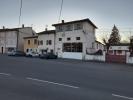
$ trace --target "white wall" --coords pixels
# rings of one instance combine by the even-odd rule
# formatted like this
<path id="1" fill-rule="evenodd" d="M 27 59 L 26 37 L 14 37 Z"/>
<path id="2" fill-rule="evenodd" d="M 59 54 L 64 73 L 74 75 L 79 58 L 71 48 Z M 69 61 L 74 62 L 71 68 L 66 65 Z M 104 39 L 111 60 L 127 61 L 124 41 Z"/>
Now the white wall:
<path id="1" fill-rule="evenodd" d="M 38 45 L 38 47 L 39 51 L 43 49 L 46 50 L 47 48 L 49 53 L 51 50 L 55 51 L 55 34 L 53 33 L 50 34 L 42 34 L 38 35 L 38 41 L 44 40 L 43 41 L 43 45 Z M 52 40 L 52 44 L 50 45 L 46 45 L 47 40 Z"/>
<path id="2" fill-rule="evenodd" d="M 85 56 L 85 60 L 94 61 L 101 61 L 105 62 L 106 61 L 105 57 L 106 59 L 105 55 L 106 57 L 105 52 L 103 52 L 103 55 L 87 55 Z"/>
<path id="3" fill-rule="evenodd" d="M 1 47 L 2 48 L 3 46 L 3 51 L 4 53 L 7 52 L 7 48 L 12 47 L 12 48 L 16 48 L 17 42 L 17 37 L 16 33 L 17 35 L 16 31 L 5 31 L 7 32 L 3 31 L 5 32 L 0 32 L 0 53 L 2 53 Z"/>
<path id="4" fill-rule="evenodd" d="M 130 57 L 130 52 L 127 52 L 126 55 L 126 63 L 129 64 L 133 64 L 133 57 Z"/>
<path id="5" fill-rule="evenodd" d="M 62 57 L 63 58 L 76 59 L 82 60 L 82 53 L 78 53 L 70 52 L 63 52 Z"/>
<path id="6" fill-rule="evenodd" d="M 61 56 L 63 53 L 62 49 L 63 43 L 67 43 L 78 42 L 82 42 L 83 44 L 83 51 L 82 49 L 83 53 L 82 51 L 83 55 L 81 55 L 85 57 L 86 51 L 91 52 L 92 44 L 94 41 L 95 43 L 95 28 L 87 22 L 82 22 L 84 23 L 80 23 L 83 24 L 83 29 L 79 30 L 66 31 L 62 32 L 57 32 L 56 35 L 56 46 L 55 53 Z M 69 41 L 67 41 L 68 36 L 69 37 L 72 39 Z M 76 40 L 76 37 L 80 37 L 80 40 Z M 62 41 L 59 41 L 59 38 L 62 38 Z M 73 26 L 75 25 L 73 24 L 72 24 Z M 65 27 L 65 26 L 66 25 L 62 26 Z"/>

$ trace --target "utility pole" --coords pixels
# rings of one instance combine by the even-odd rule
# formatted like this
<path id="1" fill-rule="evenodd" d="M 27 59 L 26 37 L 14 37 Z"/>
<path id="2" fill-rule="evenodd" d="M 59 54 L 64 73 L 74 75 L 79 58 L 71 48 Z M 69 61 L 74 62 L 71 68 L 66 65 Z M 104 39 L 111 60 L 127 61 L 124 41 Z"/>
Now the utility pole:
<path id="1" fill-rule="evenodd" d="M 62 0 L 61 5 L 60 12 L 59 16 L 58 23 L 60 22 L 62 13 L 63 3 L 65 1 Z"/>
<path id="2" fill-rule="evenodd" d="M 19 18 L 19 22 L 18 27 L 19 27 L 21 23 L 21 19 L 22 11 L 23 1 L 21 0 L 20 3 L 20 9 Z"/>

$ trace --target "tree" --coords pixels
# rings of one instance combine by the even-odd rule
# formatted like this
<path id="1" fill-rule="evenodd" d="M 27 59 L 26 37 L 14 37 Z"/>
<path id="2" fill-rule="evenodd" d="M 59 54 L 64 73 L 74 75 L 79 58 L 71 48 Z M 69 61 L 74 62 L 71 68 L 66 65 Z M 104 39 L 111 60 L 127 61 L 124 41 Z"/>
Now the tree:
<path id="1" fill-rule="evenodd" d="M 115 25 L 114 26 L 112 30 L 112 32 L 108 41 L 108 42 L 110 45 L 114 45 L 119 44 L 121 39 L 119 33 L 119 31 Z"/>

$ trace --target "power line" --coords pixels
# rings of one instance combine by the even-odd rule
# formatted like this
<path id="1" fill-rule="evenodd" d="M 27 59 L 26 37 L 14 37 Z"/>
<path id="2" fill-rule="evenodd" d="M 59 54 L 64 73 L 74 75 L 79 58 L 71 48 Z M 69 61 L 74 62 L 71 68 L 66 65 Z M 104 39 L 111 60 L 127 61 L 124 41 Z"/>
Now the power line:
<path id="1" fill-rule="evenodd" d="M 62 0 L 61 5 L 59 17 L 58 22 L 59 23 L 61 18 L 63 5 L 63 0 Z"/>
<path id="2" fill-rule="evenodd" d="M 20 26 L 21 20 L 22 11 L 22 7 L 23 3 L 22 0 L 21 0 L 20 7 L 20 12 L 19 17 L 19 21 L 18 28 Z"/>

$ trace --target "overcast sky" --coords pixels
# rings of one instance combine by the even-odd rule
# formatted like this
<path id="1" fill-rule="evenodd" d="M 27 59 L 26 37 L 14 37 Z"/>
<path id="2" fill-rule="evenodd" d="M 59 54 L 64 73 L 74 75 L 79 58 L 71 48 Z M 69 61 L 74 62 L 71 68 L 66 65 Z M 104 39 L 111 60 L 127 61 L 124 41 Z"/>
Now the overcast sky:
<path id="1" fill-rule="evenodd" d="M 77 20 L 81 19 L 88 18 L 94 22 L 99 29 L 104 28 L 112 28 L 115 23 L 118 27 L 133 27 L 133 0 L 64 0 L 62 15 L 61 19 L 63 19 L 66 21 Z M 32 25 L 35 30 L 36 31 L 40 31 L 44 30 L 46 25 L 48 25 L 51 30 L 51 24 L 54 24 L 58 22 L 59 13 L 61 2 L 61 0 L 23 0 L 23 6 L 22 11 L 21 24 L 25 24 L 25 26 L 30 26 Z M 0 24 L 1 28 L 3 26 L 10 28 L 19 26 L 18 25 L 18 18 L 19 14 L 20 0 L 0 0 Z"/>

